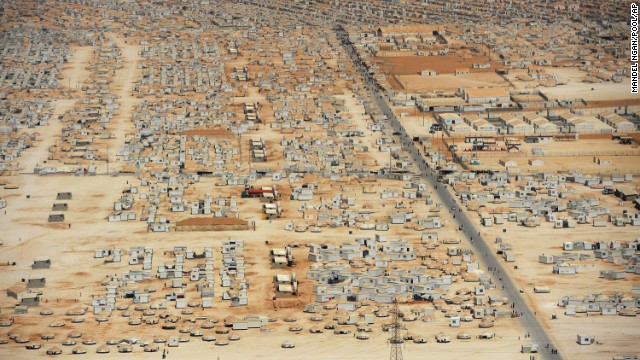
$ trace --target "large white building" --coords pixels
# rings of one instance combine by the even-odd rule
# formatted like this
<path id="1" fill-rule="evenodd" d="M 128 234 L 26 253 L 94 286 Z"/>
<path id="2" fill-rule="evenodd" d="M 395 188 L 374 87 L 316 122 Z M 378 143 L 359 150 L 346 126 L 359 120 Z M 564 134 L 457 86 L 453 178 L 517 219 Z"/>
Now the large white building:
<path id="1" fill-rule="evenodd" d="M 621 116 L 614 113 L 610 112 L 606 113 L 598 114 L 598 118 L 608 125 L 614 128 L 618 131 L 633 131 L 635 128 L 634 124 Z"/>
<path id="2" fill-rule="evenodd" d="M 576 132 L 590 131 L 594 131 L 594 125 L 590 122 L 582 118 L 578 115 L 570 112 L 569 110 L 558 115 L 567 125 L 573 126 Z"/>
<path id="3" fill-rule="evenodd" d="M 473 104 L 478 104 L 487 106 L 498 107 L 508 107 L 510 102 L 510 95 L 508 90 L 504 88 L 479 88 L 477 89 L 464 89 L 464 98 L 468 103 Z"/>
<path id="4" fill-rule="evenodd" d="M 486 119 L 477 115 L 473 114 L 474 115 L 466 115 L 464 118 L 465 122 L 471 126 L 475 131 L 482 132 L 495 132 L 496 130 L 495 126 Z"/>
<path id="5" fill-rule="evenodd" d="M 542 134 L 543 133 L 557 133 L 559 130 L 558 126 L 548 120 L 544 117 L 534 112 L 524 114 L 523 119 L 525 122 L 533 126 L 535 132 Z"/>
<path id="6" fill-rule="evenodd" d="M 508 116 L 500 118 L 503 123 L 507 126 L 509 133 L 532 133 L 534 129 L 532 125 L 528 124 L 520 118 L 515 116 Z"/>

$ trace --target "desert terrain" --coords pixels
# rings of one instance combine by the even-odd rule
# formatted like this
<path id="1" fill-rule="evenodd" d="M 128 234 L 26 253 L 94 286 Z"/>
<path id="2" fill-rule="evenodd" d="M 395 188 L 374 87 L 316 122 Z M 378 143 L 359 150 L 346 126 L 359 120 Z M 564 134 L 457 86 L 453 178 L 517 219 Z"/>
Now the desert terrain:
<path id="1" fill-rule="evenodd" d="M 137 3 L 87 0 L 78 2 L 32 1 L 2 3 L 0 94 L 0 359 L 85 358 L 350 359 L 384 359 L 399 349 L 405 359 L 461 359 L 616 359 L 616 355 L 638 356 L 640 328 L 640 199 L 640 111 L 622 55 L 629 50 L 622 36 L 625 12 L 617 5 L 547 5 L 538 9 L 552 20 L 536 22 L 519 13 L 510 22 L 502 19 L 513 10 L 500 2 L 491 13 L 468 2 L 454 8 L 431 4 L 428 12 L 407 2 L 374 1 L 364 4 L 238 1 Z M 603 39 L 596 15 L 604 11 L 615 19 Z M 526 123 L 535 116 L 558 126 L 557 132 L 545 133 L 538 123 Z M 398 20 L 398 12 L 417 14 Z"/>

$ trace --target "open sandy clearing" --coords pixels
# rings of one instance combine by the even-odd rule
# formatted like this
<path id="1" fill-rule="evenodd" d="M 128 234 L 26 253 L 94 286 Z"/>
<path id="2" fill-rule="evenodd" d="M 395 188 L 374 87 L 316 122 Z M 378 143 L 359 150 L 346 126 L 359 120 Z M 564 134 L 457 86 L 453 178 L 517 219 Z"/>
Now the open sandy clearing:
<path id="1" fill-rule="evenodd" d="M 74 106 L 77 100 L 56 100 L 52 115 L 45 127 L 39 127 L 36 129 L 39 134 L 38 139 L 34 147 L 27 149 L 21 156 L 19 163 L 20 172 L 24 172 L 31 173 L 36 166 L 45 166 L 49 153 L 49 148 L 55 145 L 57 139 L 59 139 L 63 124 L 58 118 Z"/>
<path id="2" fill-rule="evenodd" d="M 95 47 L 87 46 L 72 46 L 73 56 L 63 70 L 61 74 L 64 78 L 60 82 L 61 86 L 66 86 L 70 89 L 75 90 L 79 90 L 84 82 L 87 81 L 91 73 L 90 69 L 87 67 L 90 60 L 94 55 Z"/>
<path id="3" fill-rule="evenodd" d="M 124 61 L 124 66 L 117 70 L 113 80 L 112 91 L 117 97 L 119 104 L 119 109 L 111 120 L 108 126 L 116 140 L 110 144 L 111 151 L 109 153 L 110 172 L 120 167 L 114 163 L 117 163 L 116 152 L 124 145 L 127 133 L 133 130 L 133 123 L 132 119 L 135 106 L 142 100 L 133 96 L 133 86 L 137 80 L 140 72 L 137 65 L 140 58 L 138 54 L 140 47 L 130 44 L 121 35 L 111 34 L 111 39 L 122 51 L 122 57 Z"/>

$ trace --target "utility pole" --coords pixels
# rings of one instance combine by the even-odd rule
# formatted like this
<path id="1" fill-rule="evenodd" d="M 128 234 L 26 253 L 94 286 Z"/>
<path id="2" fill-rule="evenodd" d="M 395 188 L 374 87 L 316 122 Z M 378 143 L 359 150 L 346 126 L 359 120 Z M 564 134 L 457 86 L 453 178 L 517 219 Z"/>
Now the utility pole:
<path id="1" fill-rule="evenodd" d="M 107 170 L 107 175 L 109 172 L 109 147 L 107 143 L 107 156 L 106 160 Z"/>
<path id="2" fill-rule="evenodd" d="M 444 133 L 442 133 L 441 136 L 441 140 L 439 148 L 441 148 L 440 149 L 437 160 L 437 167 L 441 166 L 440 165 L 440 160 L 442 156 L 444 153 L 443 149 L 444 141 Z"/>
<path id="3" fill-rule="evenodd" d="M 392 161 L 392 155 L 391 150 L 392 150 L 390 146 L 389 148 L 389 178 L 391 178 Z"/>
<path id="4" fill-rule="evenodd" d="M 238 142 L 239 150 L 240 160 L 240 164 L 242 164 L 242 151 L 241 136 L 241 132 L 238 132 Z"/>
<path id="5" fill-rule="evenodd" d="M 477 157 L 478 153 L 478 149 L 477 144 L 478 144 L 477 139 L 477 138 L 473 141 L 475 153 L 474 157 L 477 161 L 478 155 Z"/>
<path id="6" fill-rule="evenodd" d="M 391 346 L 390 360 L 403 360 L 401 345 L 404 341 L 399 333 L 401 327 L 399 313 L 398 304 L 397 300 L 394 299 L 393 303 L 394 305 L 392 312 L 393 318 L 392 330 L 393 334 L 390 340 Z"/>
<path id="7" fill-rule="evenodd" d="M 455 163 L 457 163 L 456 152 L 456 146 L 454 141 L 452 138 L 452 143 L 451 147 L 453 159 L 454 164 Z"/>
<path id="8" fill-rule="evenodd" d="M 408 102 L 408 90 L 409 92 L 408 86 L 408 82 L 405 82 L 405 103 Z"/>

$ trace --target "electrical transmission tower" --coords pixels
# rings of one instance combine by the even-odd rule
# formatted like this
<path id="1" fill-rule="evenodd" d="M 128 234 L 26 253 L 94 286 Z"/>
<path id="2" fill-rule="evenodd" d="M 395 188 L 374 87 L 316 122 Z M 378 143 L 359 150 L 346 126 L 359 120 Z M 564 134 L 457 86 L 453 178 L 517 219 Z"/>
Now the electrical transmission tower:
<path id="1" fill-rule="evenodd" d="M 401 345 L 404 341 L 402 337 L 399 332 L 401 328 L 399 312 L 398 303 L 396 300 L 393 301 L 394 306 L 392 312 L 393 319 L 392 330 L 393 335 L 390 340 L 391 346 L 390 360 L 403 360 Z"/>

